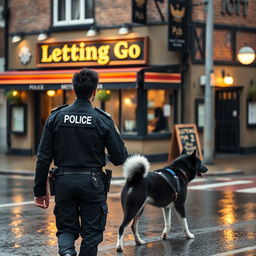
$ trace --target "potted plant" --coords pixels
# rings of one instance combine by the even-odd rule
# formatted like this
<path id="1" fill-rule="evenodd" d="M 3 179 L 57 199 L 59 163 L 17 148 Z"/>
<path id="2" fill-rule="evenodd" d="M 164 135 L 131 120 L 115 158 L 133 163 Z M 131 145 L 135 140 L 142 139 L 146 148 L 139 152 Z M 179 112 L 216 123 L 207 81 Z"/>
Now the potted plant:
<path id="1" fill-rule="evenodd" d="M 17 105 L 21 103 L 22 103 L 21 93 L 19 91 L 15 90 L 10 90 L 5 93 L 8 101 L 9 101 L 10 104 L 14 104 Z"/>
<path id="2" fill-rule="evenodd" d="M 105 110 L 105 102 L 110 100 L 111 96 L 111 94 L 110 90 L 98 90 L 97 94 L 96 95 L 96 99 L 98 99 L 101 103 L 101 109 L 104 110 Z"/>
<path id="3" fill-rule="evenodd" d="M 254 84 L 254 85 L 250 87 L 248 93 L 248 97 L 249 101 L 256 101 L 256 84 Z"/>

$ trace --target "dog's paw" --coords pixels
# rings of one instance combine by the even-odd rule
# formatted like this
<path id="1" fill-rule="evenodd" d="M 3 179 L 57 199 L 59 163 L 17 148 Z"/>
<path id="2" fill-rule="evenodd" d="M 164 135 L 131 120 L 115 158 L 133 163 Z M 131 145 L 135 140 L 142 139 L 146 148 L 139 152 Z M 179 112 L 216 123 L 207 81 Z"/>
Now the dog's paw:
<path id="1" fill-rule="evenodd" d="M 119 252 L 123 252 L 123 250 L 122 246 L 118 246 L 117 248 L 116 246 L 116 251 Z"/>
<path id="2" fill-rule="evenodd" d="M 189 239 L 194 239 L 195 237 L 195 235 L 191 233 L 187 234 L 186 233 L 186 238 Z"/>
<path id="3" fill-rule="evenodd" d="M 167 233 L 162 233 L 162 236 L 161 236 L 163 240 L 166 240 L 167 238 Z"/>
<path id="4" fill-rule="evenodd" d="M 140 239 L 135 241 L 137 245 L 144 245 L 146 242 L 144 240 Z"/>

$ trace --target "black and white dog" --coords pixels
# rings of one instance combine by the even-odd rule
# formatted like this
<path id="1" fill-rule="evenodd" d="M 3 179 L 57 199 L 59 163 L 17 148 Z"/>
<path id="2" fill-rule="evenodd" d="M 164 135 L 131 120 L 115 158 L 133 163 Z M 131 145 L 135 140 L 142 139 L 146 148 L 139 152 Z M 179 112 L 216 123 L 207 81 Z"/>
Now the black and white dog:
<path id="1" fill-rule="evenodd" d="M 124 230 L 133 219 L 132 227 L 131 225 L 136 244 L 141 245 L 145 243 L 140 237 L 138 233 L 138 221 L 143 211 L 145 204 L 149 204 L 158 207 L 162 207 L 165 226 L 162 235 L 162 239 L 166 239 L 171 227 L 171 207 L 173 207 L 177 215 L 178 219 L 187 238 L 191 239 L 195 236 L 189 231 L 185 213 L 184 203 L 186 199 L 188 182 L 190 182 L 196 175 L 200 176 L 208 170 L 196 156 L 196 150 L 190 155 L 186 155 L 186 150 L 183 150 L 180 156 L 171 163 L 170 165 L 160 169 L 149 172 L 150 164 L 144 156 L 140 155 L 135 155 L 128 158 L 123 166 L 124 176 L 126 178 L 126 182 L 121 193 L 121 199 L 124 216 L 122 223 L 119 229 L 118 239 L 116 247 L 117 251 L 123 251 L 123 238 Z"/>

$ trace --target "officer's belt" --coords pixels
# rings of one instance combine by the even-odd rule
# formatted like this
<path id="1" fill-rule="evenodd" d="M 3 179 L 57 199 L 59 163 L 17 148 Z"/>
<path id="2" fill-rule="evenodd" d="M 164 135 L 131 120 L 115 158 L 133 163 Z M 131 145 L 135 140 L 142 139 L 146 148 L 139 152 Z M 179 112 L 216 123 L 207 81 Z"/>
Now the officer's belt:
<path id="1" fill-rule="evenodd" d="M 58 167 L 57 170 L 57 174 L 60 175 L 68 175 L 77 174 L 79 175 L 90 174 L 94 172 L 101 172 L 102 170 L 102 168 L 98 167 L 99 168 L 93 167 Z"/>

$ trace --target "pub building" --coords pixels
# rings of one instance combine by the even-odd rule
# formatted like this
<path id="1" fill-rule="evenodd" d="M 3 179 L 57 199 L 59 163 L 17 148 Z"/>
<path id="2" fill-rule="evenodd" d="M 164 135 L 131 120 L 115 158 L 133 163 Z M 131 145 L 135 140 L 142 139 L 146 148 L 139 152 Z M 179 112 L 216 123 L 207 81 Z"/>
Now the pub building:
<path id="1" fill-rule="evenodd" d="M 203 6 L 189 6 L 188 2 L 169 0 L 162 3 L 161 8 L 165 21 L 160 23 L 142 24 L 134 6 L 136 1 L 132 1 L 133 21 L 128 29 L 131 29 L 127 35 L 119 35 L 120 27 L 102 26 L 99 33 L 91 37 L 82 29 L 67 30 L 58 29 L 52 30 L 43 41 L 38 41 L 38 33 L 26 33 L 15 43 L 15 33 L 10 33 L 8 44 L 8 70 L 0 74 L 0 88 L 6 90 L 8 101 L 7 117 L 8 121 L 8 154 L 31 155 L 36 153 L 44 123 L 53 108 L 63 104 L 71 104 L 75 98 L 72 88 L 72 75 L 83 67 L 93 68 L 99 75 L 98 93 L 94 105 L 103 109 L 110 114 L 118 127 L 130 153 L 143 153 L 152 161 L 166 160 L 169 151 L 173 125 L 179 123 L 197 123 L 201 143 L 203 138 L 204 116 L 204 71 L 205 49 L 205 19 Z M 249 7 L 240 0 L 240 9 L 233 12 L 225 1 L 218 0 L 214 2 L 216 12 L 214 30 L 214 66 L 212 83 L 214 94 L 215 152 L 251 153 L 256 151 L 256 108 L 255 101 L 249 95 L 250 88 L 256 85 L 255 63 L 245 66 L 238 61 L 237 54 L 240 48 L 247 45 L 256 50 L 256 5 L 250 0 L 246 1 Z M 167 8 L 169 13 L 164 12 Z"/>
<path id="2" fill-rule="evenodd" d="M 51 36 L 55 38 L 38 43 L 33 36 L 28 36 L 18 44 L 10 44 L 10 68 L 16 71 L 7 71 L 2 74 L 0 80 L 1 86 L 15 94 L 11 99 L 19 98 L 19 104 L 9 104 L 10 153 L 31 155 L 36 152 L 44 124 L 52 109 L 63 104 L 71 104 L 75 98 L 72 88 L 72 75 L 82 67 L 88 67 L 94 69 L 99 75 L 98 93 L 94 105 L 102 108 L 112 116 L 124 139 L 130 153 L 142 153 L 156 157 L 165 153 L 169 143 L 171 127 L 177 120 L 178 97 L 181 85 L 181 76 L 177 58 L 175 63 L 168 63 L 170 59 L 176 60 L 173 53 L 162 53 L 158 46 L 156 35 L 149 35 L 135 32 L 126 37 L 111 37 L 114 33 L 110 30 L 110 34 L 102 35 L 92 40 L 87 38 L 83 39 L 83 33 L 62 34 L 58 39 L 58 34 Z M 160 109 L 160 113 L 166 121 L 165 126 L 155 129 L 154 121 L 156 109 Z M 24 66 L 21 62 L 21 52 L 25 49 L 30 49 L 30 61 Z M 150 64 L 152 57 L 155 63 Z M 69 40 L 69 38 L 76 38 L 76 40 Z"/>

